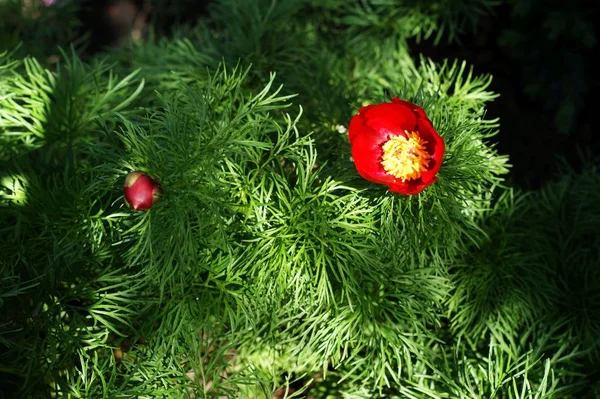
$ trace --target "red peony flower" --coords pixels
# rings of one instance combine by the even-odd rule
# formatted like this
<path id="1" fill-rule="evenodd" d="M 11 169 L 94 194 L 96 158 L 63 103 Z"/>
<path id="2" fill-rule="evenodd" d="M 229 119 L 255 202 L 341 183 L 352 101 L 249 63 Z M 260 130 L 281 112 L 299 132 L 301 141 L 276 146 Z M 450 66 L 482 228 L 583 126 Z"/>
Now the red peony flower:
<path id="1" fill-rule="evenodd" d="M 366 106 L 359 109 L 359 113 L 351 119 L 348 132 L 355 166 L 359 174 L 365 179 L 375 183 L 388 185 L 390 191 L 408 195 L 417 194 L 437 180 L 436 175 L 440 168 L 445 149 L 444 141 L 436 131 L 422 108 L 414 104 L 395 97 L 391 102 Z"/>
<path id="2" fill-rule="evenodd" d="M 158 199 L 161 191 L 159 183 L 143 173 L 139 172 L 130 172 L 125 179 L 124 190 L 124 197 L 134 210 L 146 210 L 152 207 L 152 206 Z"/>

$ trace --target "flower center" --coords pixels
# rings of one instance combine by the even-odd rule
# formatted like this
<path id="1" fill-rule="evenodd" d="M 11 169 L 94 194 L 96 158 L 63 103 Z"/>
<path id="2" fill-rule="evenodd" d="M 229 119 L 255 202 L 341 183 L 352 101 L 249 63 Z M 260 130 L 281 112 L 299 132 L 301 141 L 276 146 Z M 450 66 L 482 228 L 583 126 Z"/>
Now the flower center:
<path id="1" fill-rule="evenodd" d="M 431 156 L 426 150 L 425 145 L 428 143 L 420 137 L 417 133 L 405 131 L 406 137 L 398 136 L 391 136 L 389 140 L 382 146 L 383 154 L 381 163 L 385 171 L 389 174 L 403 180 L 401 181 L 418 179 L 427 168 L 431 160 Z"/>

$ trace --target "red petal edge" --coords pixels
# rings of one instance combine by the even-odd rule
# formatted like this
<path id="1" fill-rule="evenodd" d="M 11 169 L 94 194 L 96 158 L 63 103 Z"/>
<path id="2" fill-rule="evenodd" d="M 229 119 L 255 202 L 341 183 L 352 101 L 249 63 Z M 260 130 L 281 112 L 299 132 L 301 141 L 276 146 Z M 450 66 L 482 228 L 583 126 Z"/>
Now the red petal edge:
<path id="1" fill-rule="evenodd" d="M 445 150 L 445 144 L 442 138 L 437 132 L 423 109 L 417 105 L 400 99 L 396 96 L 388 103 L 370 105 L 360 108 L 359 113 L 352 118 L 349 125 L 349 138 L 352 148 L 352 155 L 356 169 L 361 176 L 367 180 L 375 183 L 388 185 L 390 191 L 406 195 L 414 195 L 419 193 L 438 179 L 436 175 L 440 168 Z M 432 161 L 430 169 L 424 172 L 421 178 L 404 182 L 386 173 L 381 165 L 382 150 L 381 146 L 388 140 L 390 135 L 404 135 L 404 130 L 416 131 L 428 141 L 427 150 L 431 155 Z"/>

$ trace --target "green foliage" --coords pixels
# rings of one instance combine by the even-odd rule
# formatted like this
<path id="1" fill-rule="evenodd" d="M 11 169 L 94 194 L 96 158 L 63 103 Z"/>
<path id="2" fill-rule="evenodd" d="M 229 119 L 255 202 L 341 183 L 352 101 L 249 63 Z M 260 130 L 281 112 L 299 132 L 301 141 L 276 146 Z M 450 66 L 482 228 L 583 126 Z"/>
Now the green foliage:
<path id="1" fill-rule="evenodd" d="M 507 195 L 499 201 L 484 226 L 489 238 L 488 242 L 476 250 L 469 251 L 468 258 L 457 263 L 451 270 L 456 287 L 450 302 L 450 308 L 456 311 L 453 322 L 458 334 L 476 336 L 498 326 L 504 326 L 500 331 L 509 332 L 517 326 L 546 319 L 563 327 L 565 331 L 588 350 L 597 351 L 597 331 L 600 318 L 595 273 L 598 260 L 597 211 L 594 205 L 596 189 L 599 183 L 597 171 L 593 168 L 581 174 L 569 173 L 557 181 L 530 195 L 525 194 Z"/>
<path id="2" fill-rule="evenodd" d="M 452 318 L 452 330 L 460 337 L 467 339 L 483 339 L 490 334 L 505 342 L 513 342 L 516 338 L 515 331 L 529 331 L 524 336 L 529 340 L 546 330 L 546 338 L 536 352 L 568 360 L 565 366 L 554 368 L 555 377 L 564 372 L 563 380 L 572 381 L 575 387 L 586 380 L 572 379 L 563 367 L 581 372 L 583 377 L 585 368 L 596 368 L 598 364 L 598 328 L 600 303 L 596 275 L 598 260 L 598 214 L 595 197 L 599 183 L 597 169 L 592 167 L 579 174 L 569 170 L 557 181 L 549 184 L 538 191 L 530 194 L 512 193 L 501 199 L 483 226 L 490 239 L 487 243 L 466 253 L 467 257 L 458 261 L 450 270 L 454 287 L 448 303 Z M 578 397 L 572 389 L 566 397 Z M 572 366 L 570 358 L 579 360 Z M 564 352 L 573 353 L 565 357 Z"/>
<path id="3" fill-rule="evenodd" d="M 436 0 L 421 1 L 407 0 L 403 1 L 383 0 L 363 0 L 356 2 L 346 2 L 342 0 L 308 1 L 319 13 L 324 13 L 325 20 L 335 22 L 330 28 L 333 32 L 347 30 L 353 34 L 352 44 L 361 46 L 368 42 L 374 42 L 384 40 L 389 37 L 402 38 L 414 37 L 418 40 L 432 38 L 437 43 L 444 39 L 451 41 L 456 40 L 467 26 L 474 27 L 479 18 L 490 14 L 493 6 L 499 3 L 494 0 L 474 0 L 464 1 L 446 0 L 442 1 Z M 366 35 L 370 40 L 359 40 L 360 35 Z"/>
<path id="4" fill-rule="evenodd" d="M 101 61 L 90 65 L 84 64 L 74 53 L 69 56 L 64 54 L 55 71 L 46 70 L 35 58 L 25 58 L 18 69 L 8 60 L 5 68 L 10 70 L 7 77 L 1 82 L 3 95 L 3 105 L 0 111 L 0 130 L 2 128 L 0 161 L 5 161 L 12 155 L 40 154 L 45 166 L 53 165 L 57 159 L 63 159 L 67 152 L 75 148 L 92 144 L 94 140 L 92 129 L 92 122 L 112 112 L 116 112 L 127 107 L 143 87 L 143 82 L 136 82 L 134 78 L 137 72 L 130 73 L 126 78 L 119 80 L 112 72 L 109 65 Z M 131 84 L 137 84 L 136 90 L 130 90 Z"/>
<path id="5" fill-rule="evenodd" d="M 225 0 L 212 5 L 210 17 L 191 30 L 84 62 L 74 53 L 63 53 L 54 70 L 32 57 L 0 55 L 0 346 L 0 385 L 22 397 L 269 397 L 279 389 L 291 396 L 366 398 L 582 398 L 598 364 L 597 211 L 598 174 L 595 169 L 579 174 L 573 172 L 538 192 L 521 194 L 502 185 L 509 164 L 490 142 L 499 121 L 485 119 L 485 106 L 497 96 L 488 90 L 491 76 L 475 76 L 465 63 L 449 59 L 441 64 L 410 58 L 405 37 L 442 32 L 442 19 L 458 33 L 460 10 L 443 11 L 454 2 L 403 5 L 396 9 L 391 2 L 362 2 L 358 9 L 336 2 Z M 423 107 L 447 145 L 438 181 L 418 196 L 403 197 L 359 178 L 352 163 L 346 132 L 348 121 L 361 105 L 389 100 L 396 94 Z M 149 211 L 135 212 L 124 203 L 122 189 L 125 176 L 136 169 L 159 180 L 164 194 Z M 468 17 L 491 3 L 475 1 L 462 4 Z"/>
<path id="6" fill-rule="evenodd" d="M 539 283 L 551 288 L 550 309 L 547 315 L 551 323 L 558 321 L 563 325 L 566 335 L 590 352 L 590 358 L 596 364 L 600 360 L 599 353 L 600 304 L 598 270 L 600 255 L 600 238 L 597 227 L 600 220 L 600 213 L 596 205 L 600 182 L 597 167 L 592 167 L 578 174 L 570 171 L 560 180 L 541 190 L 536 201 L 537 207 L 530 206 L 521 234 L 529 236 L 530 251 L 536 256 L 531 263 L 544 266 L 545 272 L 540 278 Z"/>

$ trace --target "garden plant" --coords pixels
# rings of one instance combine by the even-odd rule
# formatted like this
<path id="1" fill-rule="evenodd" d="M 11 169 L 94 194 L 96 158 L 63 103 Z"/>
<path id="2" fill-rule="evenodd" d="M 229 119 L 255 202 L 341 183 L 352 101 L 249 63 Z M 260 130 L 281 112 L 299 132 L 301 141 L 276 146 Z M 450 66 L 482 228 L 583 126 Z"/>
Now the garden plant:
<path id="1" fill-rule="evenodd" d="M 493 76 L 461 59 L 437 59 L 412 51 L 412 44 L 455 42 L 472 34 L 482 17 L 493 15 L 497 0 L 214 0 L 193 23 L 176 23 L 168 30 L 151 22 L 124 43 L 92 52 L 78 13 L 87 2 L 0 1 L 0 398 L 301 398 L 519 399 L 600 398 L 600 179 L 597 159 L 582 150 L 580 165 L 561 163 L 560 172 L 533 190 L 517 186 L 509 175 L 523 173 L 497 146 L 504 122 L 486 112 L 502 93 L 491 90 Z M 189 2 L 148 1 L 157 16 L 184 17 Z M 542 139 L 537 145 L 517 150 L 532 157 L 545 150 Z M 572 118 L 561 129 L 574 127 Z"/>

